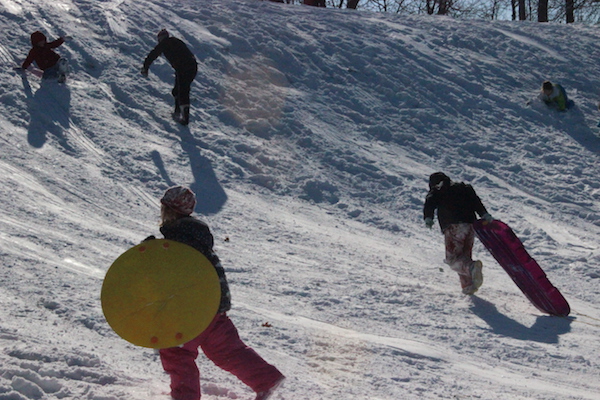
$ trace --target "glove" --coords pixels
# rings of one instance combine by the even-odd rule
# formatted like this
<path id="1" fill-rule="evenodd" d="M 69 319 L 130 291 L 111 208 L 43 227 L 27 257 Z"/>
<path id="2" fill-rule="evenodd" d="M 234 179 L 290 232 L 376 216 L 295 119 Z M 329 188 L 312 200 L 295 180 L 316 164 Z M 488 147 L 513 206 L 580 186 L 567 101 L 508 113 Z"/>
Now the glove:
<path id="1" fill-rule="evenodd" d="M 142 67 L 140 71 L 143 76 L 147 77 L 148 75 L 148 70 L 146 68 Z"/>
<path id="2" fill-rule="evenodd" d="M 429 217 L 428 217 L 426 218 L 425 219 L 425 223 L 427 227 L 427 228 L 431 229 L 434 223 L 433 219 Z"/>
<path id="3" fill-rule="evenodd" d="M 493 218 L 489 213 L 485 213 L 482 217 L 482 219 L 484 219 L 487 223 L 491 223 L 494 219 Z"/>

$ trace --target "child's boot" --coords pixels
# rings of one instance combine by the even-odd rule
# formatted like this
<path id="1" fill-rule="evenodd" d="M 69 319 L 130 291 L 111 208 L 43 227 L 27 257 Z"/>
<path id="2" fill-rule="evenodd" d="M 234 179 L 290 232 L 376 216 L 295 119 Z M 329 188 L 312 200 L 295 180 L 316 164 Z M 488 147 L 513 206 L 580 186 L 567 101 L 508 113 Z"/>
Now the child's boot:
<path id="1" fill-rule="evenodd" d="M 258 392 L 256 397 L 255 400 L 265 400 L 269 399 L 274 392 L 279 388 L 285 379 L 283 375 L 272 387 L 267 390 L 262 392 Z"/>

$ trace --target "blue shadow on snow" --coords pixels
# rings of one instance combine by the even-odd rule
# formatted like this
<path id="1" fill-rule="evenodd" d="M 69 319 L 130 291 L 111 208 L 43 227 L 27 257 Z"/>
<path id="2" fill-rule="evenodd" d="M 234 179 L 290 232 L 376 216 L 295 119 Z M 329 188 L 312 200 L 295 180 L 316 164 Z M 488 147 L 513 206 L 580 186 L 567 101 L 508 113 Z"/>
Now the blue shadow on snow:
<path id="1" fill-rule="evenodd" d="M 195 212 L 202 215 L 210 215 L 219 212 L 227 200 L 227 196 L 224 190 L 220 184 L 208 159 L 202 155 L 198 146 L 198 140 L 194 138 L 187 127 L 181 127 L 178 132 L 182 149 L 186 152 L 189 158 L 191 171 L 195 181 L 189 185 L 190 189 L 196 194 L 197 201 Z M 170 178 L 165 168 L 159 152 L 153 151 L 151 155 L 153 161 L 159 170 L 162 177 L 169 186 L 177 185 Z"/>
<path id="2" fill-rule="evenodd" d="M 58 83 L 54 80 L 42 80 L 39 88 L 34 94 L 25 74 L 23 72 L 22 79 L 25 93 L 27 97 L 27 105 L 30 117 L 30 122 L 28 128 L 28 143 L 35 148 L 42 148 L 48 139 L 48 134 L 53 135 L 66 152 L 70 154 L 74 154 L 74 150 L 69 144 L 67 138 L 64 133 L 70 127 L 70 93 L 69 89 L 66 85 Z"/>
<path id="3" fill-rule="evenodd" d="M 509 337 L 520 340 L 544 343 L 558 343 L 558 339 L 560 335 L 570 332 L 572 319 L 546 315 L 537 317 L 536 321 L 530 328 L 500 313 L 493 304 L 476 296 L 471 296 L 473 305 L 471 307 L 472 312 L 488 324 L 492 332 L 498 335 Z"/>
<path id="4" fill-rule="evenodd" d="M 585 116 L 577 106 L 575 106 L 560 115 L 563 117 L 556 122 L 563 130 L 583 147 L 596 155 L 600 155 L 600 136 L 598 136 L 598 131 L 589 127 L 598 125 L 594 121 L 587 122 Z"/>

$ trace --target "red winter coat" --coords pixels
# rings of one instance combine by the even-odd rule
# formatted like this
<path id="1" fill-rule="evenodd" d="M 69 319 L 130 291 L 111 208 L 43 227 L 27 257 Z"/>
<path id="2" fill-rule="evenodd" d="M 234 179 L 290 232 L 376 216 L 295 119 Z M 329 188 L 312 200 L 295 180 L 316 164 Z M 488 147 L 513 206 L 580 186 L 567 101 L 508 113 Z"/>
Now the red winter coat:
<path id="1" fill-rule="evenodd" d="M 51 49 L 58 47 L 64 43 L 64 39 L 60 38 L 51 42 L 46 42 L 46 37 L 43 33 L 36 31 L 31 36 L 32 48 L 22 65 L 23 70 L 24 69 L 28 68 L 34 61 L 41 70 L 45 70 L 54 66 L 61 57 Z M 41 41 L 45 41 L 44 45 L 40 47 L 38 44 Z"/>

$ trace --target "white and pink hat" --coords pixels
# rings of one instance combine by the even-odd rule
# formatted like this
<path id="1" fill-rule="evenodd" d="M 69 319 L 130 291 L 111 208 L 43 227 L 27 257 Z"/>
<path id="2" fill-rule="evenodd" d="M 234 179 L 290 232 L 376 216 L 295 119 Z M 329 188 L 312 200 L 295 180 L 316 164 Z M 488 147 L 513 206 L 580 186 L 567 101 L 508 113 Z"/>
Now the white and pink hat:
<path id="1" fill-rule="evenodd" d="M 166 190 L 166 191 L 160 201 L 164 205 L 180 214 L 189 215 L 193 212 L 196 204 L 195 194 L 188 188 L 183 186 L 175 186 Z"/>

